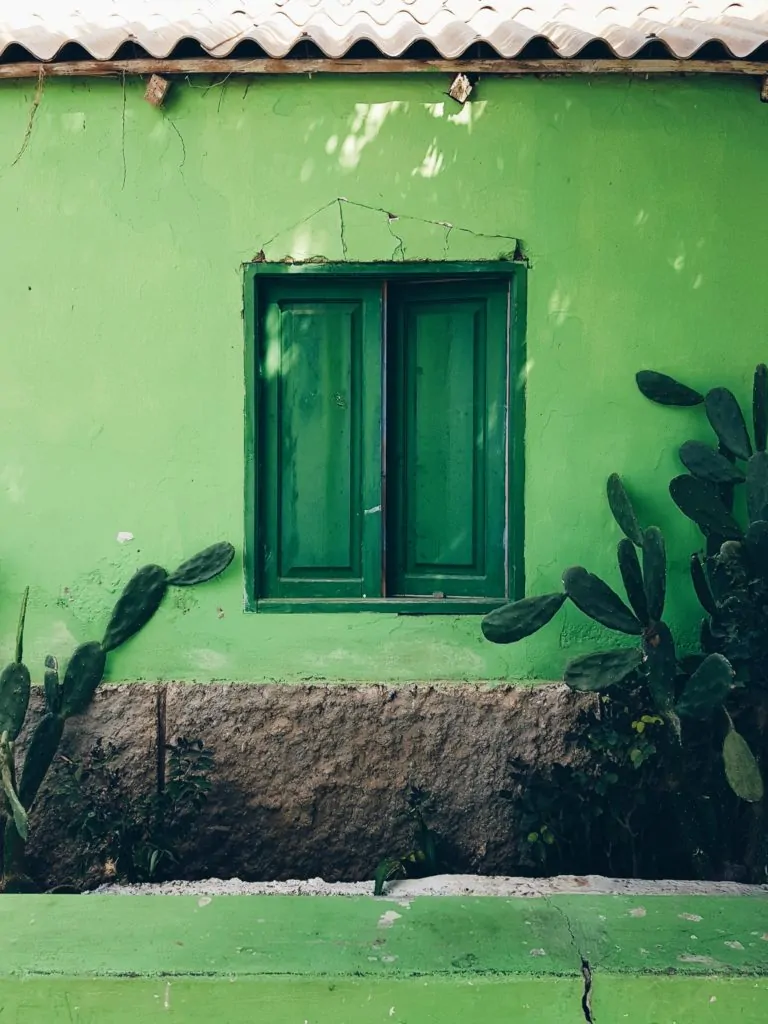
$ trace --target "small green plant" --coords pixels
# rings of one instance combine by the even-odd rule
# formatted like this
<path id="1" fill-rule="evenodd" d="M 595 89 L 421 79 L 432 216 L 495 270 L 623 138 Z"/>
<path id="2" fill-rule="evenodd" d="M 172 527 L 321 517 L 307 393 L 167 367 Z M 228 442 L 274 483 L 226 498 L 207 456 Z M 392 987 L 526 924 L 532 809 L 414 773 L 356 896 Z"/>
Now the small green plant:
<path id="1" fill-rule="evenodd" d="M 215 764 L 213 754 L 201 740 L 180 737 L 165 745 L 162 760 L 163 769 L 152 792 L 136 795 L 131 795 L 121 772 L 118 747 L 98 739 L 92 749 L 80 762 L 61 756 L 57 760 L 59 778 L 56 785 L 57 800 L 69 822 L 69 833 L 78 845 L 78 870 L 81 875 L 134 883 L 161 880 L 177 870 L 180 850 L 195 836 L 200 812 L 209 796 Z"/>
<path id="2" fill-rule="evenodd" d="M 544 771 L 516 770 L 517 790 L 513 795 L 517 825 L 525 839 L 524 864 L 551 873 L 573 872 L 638 873 L 644 865 L 645 840 L 652 831 L 668 748 L 677 744 L 663 718 L 646 712 L 648 695 L 642 686 L 625 686 L 614 695 L 598 694 L 595 703 L 583 709 L 571 738 L 581 743 L 583 754 L 572 763 L 550 765 Z"/>
<path id="3" fill-rule="evenodd" d="M 664 538 L 657 527 L 642 529 L 626 489 L 617 474 L 612 474 L 606 486 L 610 510 L 625 536 L 617 547 L 618 566 L 628 604 L 605 582 L 582 567 L 568 568 L 563 575 L 564 592 L 522 599 L 491 612 L 484 619 L 481 627 L 486 638 L 494 643 L 512 643 L 527 637 L 548 623 L 568 599 L 592 619 L 611 630 L 639 638 L 640 644 L 577 657 L 567 664 L 563 680 L 574 690 L 603 692 L 639 682 L 647 690 L 650 712 L 668 722 L 682 740 L 681 719 L 694 725 L 720 711 L 727 726 L 722 747 L 726 778 L 738 797 L 751 803 L 762 799 L 762 780 L 749 744 L 735 731 L 732 720 L 725 713 L 725 703 L 733 687 L 734 672 L 727 658 L 716 652 L 693 660 L 679 657 L 671 631 L 662 618 L 665 604 L 667 568 Z"/>
<path id="4" fill-rule="evenodd" d="M 228 567 L 234 556 L 234 548 L 225 541 L 205 549 L 170 573 L 158 565 L 148 565 L 137 571 L 125 587 L 114 608 L 102 640 L 83 643 L 72 653 L 62 681 L 55 658 L 46 658 L 44 682 L 45 711 L 32 732 L 19 779 L 13 745 L 25 722 L 30 699 L 30 675 L 22 659 L 27 596 L 25 591 L 18 627 L 14 661 L 0 673 L 0 779 L 4 796 L 0 825 L 3 834 L 2 887 L 5 892 L 35 889 L 25 867 L 25 847 L 28 835 L 28 814 L 57 752 L 67 720 L 83 712 L 91 702 L 104 674 L 108 655 L 146 626 L 158 609 L 169 587 L 198 585 L 216 577 Z"/>
<path id="5" fill-rule="evenodd" d="M 735 799 L 717 762 L 710 754 L 715 721 L 702 724 L 682 747 L 670 725 L 650 709 L 648 690 L 638 681 L 601 694 L 582 707 L 569 735 L 573 753 L 566 762 L 534 767 L 509 756 L 506 773 L 508 783 L 500 795 L 510 801 L 510 821 L 520 837 L 519 861 L 510 865 L 509 873 L 582 874 L 596 873 L 622 877 L 711 878 L 733 877 L 733 864 L 743 856 L 740 810 L 748 806 Z"/>
<path id="6" fill-rule="evenodd" d="M 440 837 L 428 827 L 425 818 L 427 797 L 420 789 L 412 788 L 409 793 L 406 813 L 413 825 L 414 836 L 412 850 L 400 857 L 389 857 L 380 862 L 374 874 L 374 895 L 378 896 L 383 895 L 386 883 L 396 878 L 413 878 L 426 877 L 446 870 Z"/>

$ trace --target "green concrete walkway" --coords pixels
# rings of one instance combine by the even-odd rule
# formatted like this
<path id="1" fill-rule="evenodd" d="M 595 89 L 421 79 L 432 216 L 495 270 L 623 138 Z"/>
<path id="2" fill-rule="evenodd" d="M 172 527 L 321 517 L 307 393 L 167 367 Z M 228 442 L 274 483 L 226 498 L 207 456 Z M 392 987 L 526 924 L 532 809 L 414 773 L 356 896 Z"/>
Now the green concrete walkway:
<path id="1" fill-rule="evenodd" d="M 344 897 L 226 897 L 5 896 L 0 899 L 0 1024 L 148 1024 L 159 1021 L 204 1024 L 494 1024 L 579 1024 L 585 1020 L 584 992 L 591 977 L 591 1017 L 598 1024 L 691 1024 L 695 1022 L 763 1024 L 768 1020 L 768 898 L 563 896 L 549 899 L 423 897 L 407 902 Z"/>

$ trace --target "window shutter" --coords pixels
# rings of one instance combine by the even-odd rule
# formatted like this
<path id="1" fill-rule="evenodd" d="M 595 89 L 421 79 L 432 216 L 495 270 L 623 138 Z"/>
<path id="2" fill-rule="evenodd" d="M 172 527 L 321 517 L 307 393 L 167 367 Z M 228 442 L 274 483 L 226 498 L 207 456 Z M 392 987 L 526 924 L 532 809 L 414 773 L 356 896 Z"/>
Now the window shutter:
<path id="1" fill-rule="evenodd" d="M 509 285 L 504 282 L 465 279 L 437 284 L 413 280 L 390 288 L 387 513 L 387 588 L 389 596 L 503 597 L 507 595 L 506 514 L 506 448 Z"/>
<path id="2" fill-rule="evenodd" d="M 381 515 L 369 510 L 381 507 L 381 291 L 379 285 L 344 281 L 269 281 L 262 290 L 261 309 L 262 464 L 260 501 L 263 536 L 261 597 L 361 598 L 380 594 L 381 564 Z"/>

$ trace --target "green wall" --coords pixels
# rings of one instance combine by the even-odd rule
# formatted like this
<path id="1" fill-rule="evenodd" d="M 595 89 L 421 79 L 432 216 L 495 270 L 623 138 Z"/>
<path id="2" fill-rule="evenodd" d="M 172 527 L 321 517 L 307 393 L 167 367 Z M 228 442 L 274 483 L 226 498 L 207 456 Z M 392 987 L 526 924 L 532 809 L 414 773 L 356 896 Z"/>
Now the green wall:
<path id="1" fill-rule="evenodd" d="M 99 636 L 115 595 L 135 567 L 149 560 L 169 565 L 215 539 L 243 540 L 243 397 L 242 264 L 255 256 L 368 260 L 494 258 L 523 238 L 530 258 L 527 353 L 526 575 L 529 593 L 553 589 L 565 565 L 582 562 L 614 579 L 613 551 L 618 535 L 605 509 L 604 479 L 618 469 L 638 495 L 644 519 L 667 527 L 681 585 L 672 590 L 671 624 L 693 631 L 683 566 L 696 536 L 672 509 L 665 482 L 675 469 L 674 446 L 693 429 L 704 430 L 700 413 L 652 408 L 634 390 L 633 373 L 645 365 L 678 374 L 694 385 L 727 384 L 746 395 L 751 365 L 766 356 L 763 272 L 768 263 L 768 235 L 761 224 L 768 197 L 768 113 L 752 80 L 482 80 L 474 102 L 461 109 L 446 97 L 444 77 L 352 77 L 178 83 L 164 112 L 142 101 L 142 82 L 48 80 L 35 110 L 33 82 L 0 85 L 0 207 L 3 239 L 0 296 L 2 315 L 0 508 L 0 633 L 8 655 L 20 591 L 30 584 L 27 653 L 37 679 L 47 651 L 66 658 L 74 642 Z M 113 659 L 113 679 L 364 680 L 558 678 L 567 653 L 602 640 L 575 608 L 526 644 L 502 649 L 481 641 L 478 618 L 406 618 L 381 614 L 289 616 L 246 614 L 240 561 L 224 580 L 192 592 L 175 591 L 147 630 Z M 119 531 L 131 532 L 135 540 L 119 545 Z"/>

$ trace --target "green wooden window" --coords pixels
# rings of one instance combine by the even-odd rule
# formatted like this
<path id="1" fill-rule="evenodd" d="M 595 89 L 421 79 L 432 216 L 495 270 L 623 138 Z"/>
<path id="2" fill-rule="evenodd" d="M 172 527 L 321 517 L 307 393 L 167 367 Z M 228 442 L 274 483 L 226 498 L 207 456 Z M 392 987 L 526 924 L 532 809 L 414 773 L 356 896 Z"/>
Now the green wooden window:
<path id="1" fill-rule="evenodd" d="M 483 611 L 517 595 L 520 582 L 521 397 L 516 383 L 521 344 L 517 314 L 520 288 L 515 264 L 496 270 L 473 264 L 471 272 L 425 265 L 417 271 L 366 266 L 364 273 L 323 265 L 322 271 L 274 273 L 275 267 L 248 268 L 246 298 L 249 416 L 246 544 L 249 604 L 261 610 L 370 609 L 378 607 L 404 611 Z"/>

